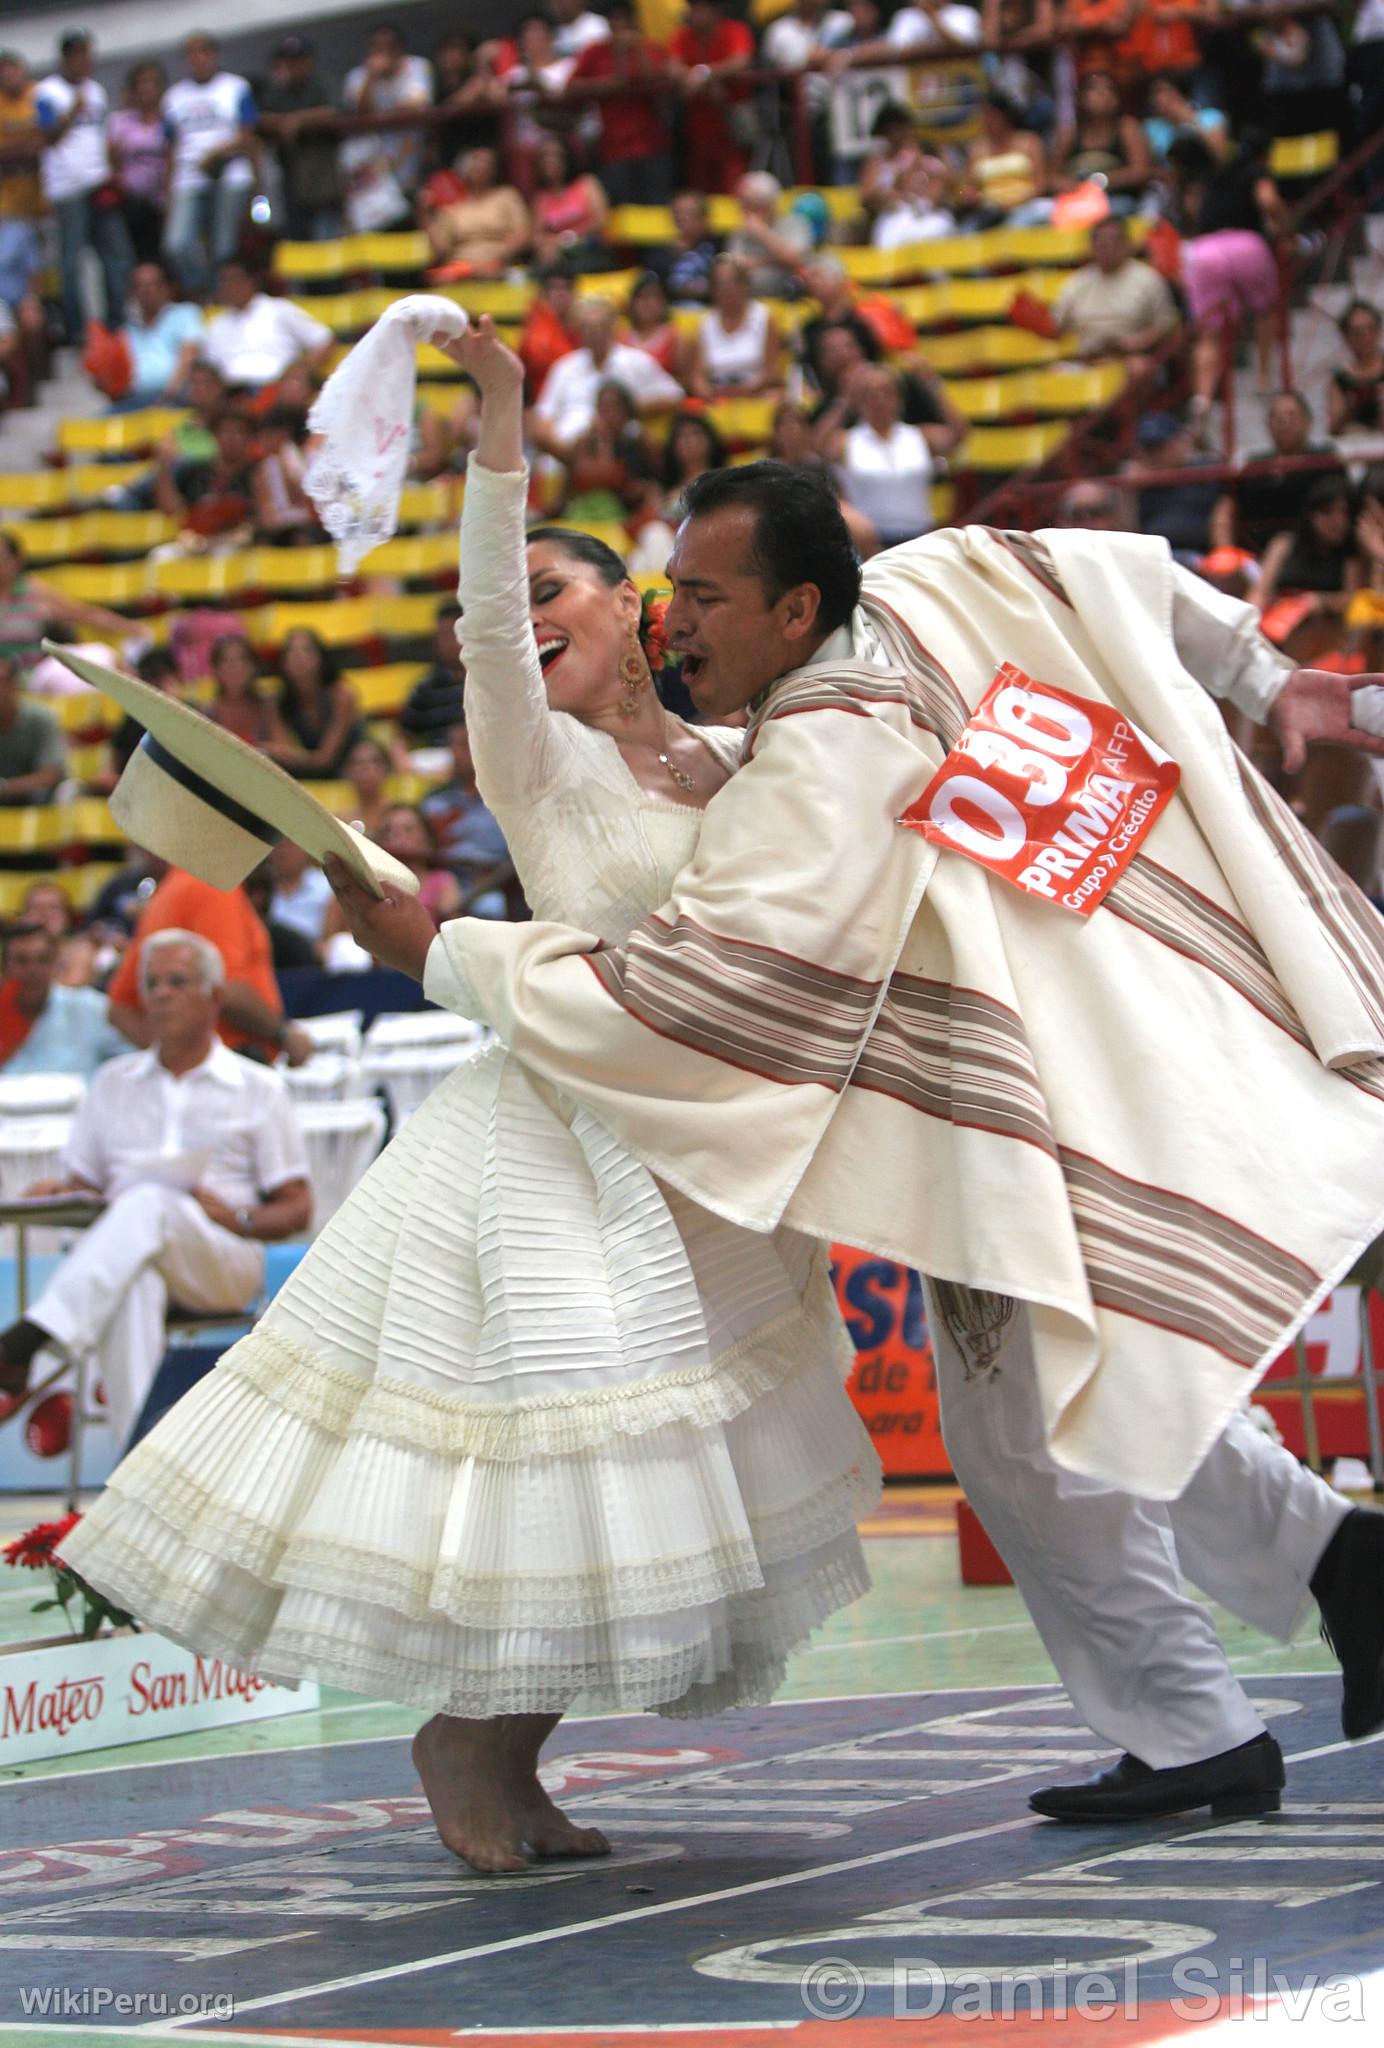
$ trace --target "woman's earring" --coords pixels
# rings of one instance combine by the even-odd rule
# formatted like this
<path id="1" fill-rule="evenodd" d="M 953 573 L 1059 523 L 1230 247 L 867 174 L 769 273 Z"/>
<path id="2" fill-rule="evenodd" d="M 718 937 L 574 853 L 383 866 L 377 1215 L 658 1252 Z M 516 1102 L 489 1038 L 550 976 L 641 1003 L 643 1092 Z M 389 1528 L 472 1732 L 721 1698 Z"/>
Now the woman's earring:
<path id="1" fill-rule="evenodd" d="M 637 632 L 632 632 L 626 651 L 620 660 L 619 673 L 622 695 L 618 710 L 622 718 L 631 719 L 638 715 L 642 696 L 653 680 Z"/>

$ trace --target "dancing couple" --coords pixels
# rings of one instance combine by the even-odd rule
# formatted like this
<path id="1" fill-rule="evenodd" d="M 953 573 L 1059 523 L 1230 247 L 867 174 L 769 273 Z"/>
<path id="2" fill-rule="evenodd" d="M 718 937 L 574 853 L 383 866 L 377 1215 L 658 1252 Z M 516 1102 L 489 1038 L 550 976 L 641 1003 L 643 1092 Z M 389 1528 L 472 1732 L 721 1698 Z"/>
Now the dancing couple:
<path id="1" fill-rule="evenodd" d="M 443 1840 L 479 1869 L 605 1846 L 552 1809 L 537 1784 L 538 1747 L 573 1699 L 694 1714 L 768 1695 L 792 1643 L 864 1584 L 852 1523 L 876 1483 L 872 1455 L 840 1387 L 840 1336 L 821 1249 L 835 1239 L 901 1259 L 925 1273 L 951 1462 L 995 1533 L 1081 1715 L 1125 1752 L 1114 1771 L 1041 1809 L 1122 1817 L 1198 1805 L 1257 1812 L 1277 1804 L 1283 1762 L 1179 1575 L 1179 1562 L 1247 1620 L 1289 1634 L 1314 1594 L 1345 1668 L 1348 1733 L 1384 1720 L 1384 1518 L 1357 1513 L 1250 1428 L 1244 1405 L 1271 1357 L 1384 1227 L 1384 950 L 1377 919 L 1231 747 L 1209 692 L 1276 723 L 1291 767 L 1312 738 L 1380 748 L 1353 724 L 1345 679 L 1288 668 L 1258 636 L 1254 615 L 1175 570 L 1162 544 L 1141 537 L 940 532 L 859 566 L 831 495 L 809 476 L 764 463 L 695 483 L 673 553 L 668 636 L 705 718 L 749 712 L 747 734 L 678 726 L 660 711 L 636 642 L 638 600 L 617 559 L 568 534 L 524 534 L 519 368 L 486 324 L 448 347 L 482 392 L 482 441 L 468 478 L 460 560 L 469 716 L 481 787 L 503 823 L 537 918 L 531 925 L 431 924 L 406 897 L 368 898 L 338 866 L 332 880 L 358 938 L 448 1006 L 493 1025 L 499 1042 L 438 1089 L 337 1215 L 254 1331 L 127 1459 L 68 1547 L 74 1566 L 158 1628 L 272 1677 L 317 1675 L 433 1710 L 414 1751 Z M 1146 735 L 1181 767 L 1181 787 L 1093 916 L 1077 918 L 899 823 L 957 746 L 1003 665 Z M 1050 775 L 1020 743 L 998 758 L 1018 791 Z"/>

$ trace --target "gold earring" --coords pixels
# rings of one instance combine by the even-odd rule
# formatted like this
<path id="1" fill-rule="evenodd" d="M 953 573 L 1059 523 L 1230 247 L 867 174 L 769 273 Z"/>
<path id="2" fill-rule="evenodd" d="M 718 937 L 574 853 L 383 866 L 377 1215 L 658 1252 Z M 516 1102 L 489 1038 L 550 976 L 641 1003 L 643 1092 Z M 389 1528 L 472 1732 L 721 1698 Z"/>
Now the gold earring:
<path id="1" fill-rule="evenodd" d="M 622 718 L 631 719 L 639 714 L 641 696 L 651 682 L 650 670 L 636 630 L 631 633 L 627 648 L 619 663 L 619 678 L 623 695 L 617 711 Z"/>

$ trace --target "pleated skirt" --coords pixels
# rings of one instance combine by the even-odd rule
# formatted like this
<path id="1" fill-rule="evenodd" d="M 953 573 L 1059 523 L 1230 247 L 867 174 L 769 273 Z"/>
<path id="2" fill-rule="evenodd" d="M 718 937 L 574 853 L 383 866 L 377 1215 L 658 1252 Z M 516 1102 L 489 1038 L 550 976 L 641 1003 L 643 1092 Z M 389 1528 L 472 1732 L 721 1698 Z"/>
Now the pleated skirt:
<path id="1" fill-rule="evenodd" d="M 868 1585 L 855 1522 L 878 1499 L 879 1463 L 842 1385 L 851 1360 L 823 1249 L 797 1233 L 749 1234 L 667 1190 L 584 1109 L 537 1083 L 497 1045 L 463 1064 L 433 1093 L 332 1219 L 259 1322 L 121 1463 L 64 1548 L 76 1570 L 145 1623 L 205 1654 L 282 1683 L 312 1677 L 384 1699 L 461 1716 L 639 1708 L 686 1716 L 769 1699 L 809 1631 Z"/>

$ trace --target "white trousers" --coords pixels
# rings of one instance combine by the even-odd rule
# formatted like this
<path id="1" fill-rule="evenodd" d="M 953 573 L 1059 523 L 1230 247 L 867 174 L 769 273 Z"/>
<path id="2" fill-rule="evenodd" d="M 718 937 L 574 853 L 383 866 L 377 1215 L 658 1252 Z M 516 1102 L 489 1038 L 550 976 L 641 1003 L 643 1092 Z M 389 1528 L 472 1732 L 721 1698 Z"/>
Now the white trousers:
<path id="1" fill-rule="evenodd" d="M 238 1236 L 215 1223 L 189 1194 L 145 1183 L 118 1196 L 80 1238 L 30 1308 L 27 1316 L 75 1357 L 93 1352 L 105 1385 L 108 1412 L 116 1441 L 123 1446 L 134 1426 L 158 1370 L 165 1346 L 164 1317 L 170 1297 L 179 1307 L 210 1313 L 230 1313 L 247 1306 L 261 1289 L 264 1271 L 264 1245 Z"/>
<path id="2" fill-rule="evenodd" d="M 1265 1725 L 1232 1673 L 1208 1612 L 1185 1588 L 1184 1576 L 1244 1621 L 1285 1641 L 1293 1635 L 1310 1601 L 1309 1581 L 1322 1552 L 1351 1505 L 1263 1433 L 1243 1411 L 1228 1425 L 1179 1499 L 1168 1504 L 1136 1498 L 1063 1470 L 1045 1448 L 1026 1309 L 1021 1306 L 1007 1326 L 993 1365 L 971 1374 L 928 1288 L 928 1310 L 945 1440 L 951 1466 L 1011 1572 L 1076 1710 L 1095 1732 L 1157 1769 L 1198 1761 L 1251 1740 Z"/>

